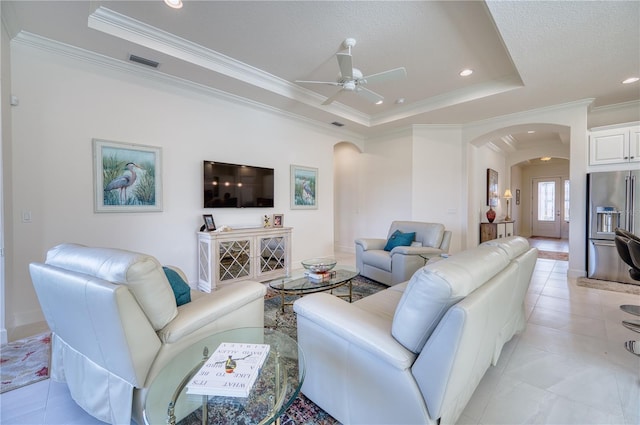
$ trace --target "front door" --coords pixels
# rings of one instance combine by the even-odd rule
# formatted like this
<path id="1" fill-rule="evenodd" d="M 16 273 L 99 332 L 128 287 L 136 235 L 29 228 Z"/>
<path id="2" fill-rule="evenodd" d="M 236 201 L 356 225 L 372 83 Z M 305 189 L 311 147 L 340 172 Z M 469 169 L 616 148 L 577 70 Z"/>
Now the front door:
<path id="1" fill-rule="evenodd" d="M 561 178 L 534 178 L 532 181 L 532 191 L 533 195 L 532 210 L 532 236 L 536 236 L 557 238 L 561 238 L 561 193 Z"/>

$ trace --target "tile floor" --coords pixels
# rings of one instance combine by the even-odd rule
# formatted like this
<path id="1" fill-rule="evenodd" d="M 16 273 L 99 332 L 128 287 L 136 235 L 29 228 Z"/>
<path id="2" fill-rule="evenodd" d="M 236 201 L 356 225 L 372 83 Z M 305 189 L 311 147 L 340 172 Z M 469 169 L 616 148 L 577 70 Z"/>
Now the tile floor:
<path id="1" fill-rule="evenodd" d="M 622 345 L 627 339 L 640 339 L 640 335 L 620 326 L 621 320 L 633 318 L 619 309 L 620 304 L 640 304 L 640 296 L 579 287 L 566 277 L 567 262 L 539 259 L 535 269 L 525 303 L 528 319 L 527 329 L 505 346 L 498 365 L 489 369 L 460 418 L 458 424 L 640 424 L 640 358 L 628 353 Z M 65 385 L 47 380 L 0 395 L 0 424 L 94 424 L 101 423 L 85 413 L 72 401 Z M 347 254 L 338 256 L 340 263 L 353 262 L 353 255 Z"/>

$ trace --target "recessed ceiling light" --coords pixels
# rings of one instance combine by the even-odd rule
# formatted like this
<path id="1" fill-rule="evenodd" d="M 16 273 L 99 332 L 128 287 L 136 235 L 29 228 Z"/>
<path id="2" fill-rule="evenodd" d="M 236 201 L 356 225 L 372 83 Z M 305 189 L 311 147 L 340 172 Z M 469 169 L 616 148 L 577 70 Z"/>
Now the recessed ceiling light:
<path id="1" fill-rule="evenodd" d="M 397 104 L 403 104 L 405 102 L 405 98 L 399 98 L 394 102 Z"/>
<path id="2" fill-rule="evenodd" d="M 183 3 L 182 0 L 164 0 L 165 4 L 172 8 L 179 9 L 183 7 Z"/>
<path id="3" fill-rule="evenodd" d="M 546 161 L 550 161 L 551 159 L 551 157 L 541 157 L 540 160 L 546 162 Z"/>
<path id="4" fill-rule="evenodd" d="M 537 131 L 534 130 L 530 130 L 526 132 L 529 134 L 533 134 Z"/>
<path id="5" fill-rule="evenodd" d="M 379 105 L 381 105 L 383 102 L 383 100 L 379 100 L 374 104 Z"/>
<path id="6" fill-rule="evenodd" d="M 463 69 L 459 74 L 459 75 L 464 77 L 469 76 L 473 73 L 473 70 L 471 69 Z"/>
<path id="7" fill-rule="evenodd" d="M 632 78 L 628 78 L 621 82 L 624 84 L 630 84 L 639 81 L 640 79 L 639 77 L 630 77 Z"/>

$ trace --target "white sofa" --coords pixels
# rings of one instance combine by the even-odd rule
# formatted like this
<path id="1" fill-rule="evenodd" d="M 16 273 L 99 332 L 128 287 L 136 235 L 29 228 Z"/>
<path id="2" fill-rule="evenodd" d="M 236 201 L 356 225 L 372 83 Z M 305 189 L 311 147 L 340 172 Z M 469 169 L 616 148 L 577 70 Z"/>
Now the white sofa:
<path id="1" fill-rule="evenodd" d="M 452 424 L 456 422 L 490 364 L 496 364 L 504 344 L 525 327 L 524 299 L 537 258 L 537 249 L 530 248 L 526 238 L 512 237 L 489 242 L 427 265 L 416 272 L 408 282 L 393 286 L 351 304 L 326 293 L 311 294 L 294 302 L 298 326 L 298 342 L 305 355 L 306 375 L 301 391 L 340 422 L 348 424 Z"/>
<path id="2" fill-rule="evenodd" d="M 52 332 L 52 378 L 67 383 L 72 397 L 86 412 L 107 423 L 130 424 L 132 417 L 139 424 L 144 423 L 142 415 L 147 389 L 153 379 L 168 361 L 185 348 L 197 341 L 216 332 L 239 327 L 263 327 L 265 286 L 256 282 L 241 282 L 223 287 L 209 294 L 191 290 L 191 302 L 177 307 L 176 299 L 162 267 L 156 259 L 147 255 L 116 249 L 86 247 L 74 244 L 62 244 L 48 251 L 45 263 L 31 263 L 30 272 L 37 295 L 47 322 Z M 184 274 L 174 268 L 184 278 Z"/>
<path id="3" fill-rule="evenodd" d="M 387 239 L 377 238 L 360 238 L 355 240 L 356 258 L 356 267 L 361 275 L 389 286 L 407 281 L 418 269 L 422 267 L 432 258 L 448 252 L 452 233 L 446 230 L 443 224 L 409 221 L 393 221 L 389 229 Z M 397 246 L 389 251 L 385 251 L 385 247 L 389 238 L 396 231 L 407 233 L 415 232 L 415 238 L 412 246 Z"/>

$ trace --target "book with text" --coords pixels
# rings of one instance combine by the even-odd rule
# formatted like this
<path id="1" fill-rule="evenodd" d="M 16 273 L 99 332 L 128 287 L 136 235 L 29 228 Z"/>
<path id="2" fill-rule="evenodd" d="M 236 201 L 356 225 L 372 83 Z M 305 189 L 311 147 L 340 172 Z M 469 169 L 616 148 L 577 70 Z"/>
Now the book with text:
<path id="1" fill-rule="evenodd" d="M 307 277 L 310 281 L 315 282 L 323 282 L 328 281 L 336 277 L 336 272 L 334 271 L 325 272 L 321 273 L 317 273 L 306 271 L 305 272 L 305 277 Z"/>
<path id="2" fill-rule="evenodd" d="M 187 385 L 187 394 L 213 395 L 247 397 L 259 374 L 261 368 L 268 355 L 270 346 L 265 344 L 235 343 L 221 343 L 219 346 L 190 381 Z"/>

